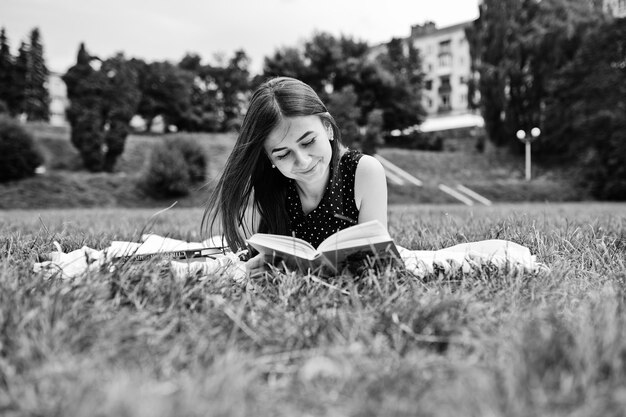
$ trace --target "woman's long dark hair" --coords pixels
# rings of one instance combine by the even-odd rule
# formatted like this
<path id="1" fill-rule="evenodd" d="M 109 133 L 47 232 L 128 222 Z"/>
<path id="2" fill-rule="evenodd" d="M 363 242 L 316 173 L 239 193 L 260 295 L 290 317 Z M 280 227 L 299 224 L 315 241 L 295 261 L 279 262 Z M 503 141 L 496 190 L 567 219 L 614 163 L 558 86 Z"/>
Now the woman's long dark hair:
<path id="1" fill-rule="evenodd" d="M 285 205 L 285 199 L 289 180 L 281 174 L 279 170 L 271 168 L 271 163 L 264 151 L 263 145 L 270 132 L 286 117 L 318 115 L 323 123 L 332 126 L 334 139 L 331 143 L 332 153 L 331 164 L 336 174 L 341 149 L 340 133 L 332 117 L 318 96 L 310 86 L 296 79 L 285 77 L 278 77 L 265 82 L 253 94 L 234 148 L 227 161 L 223 172 L 214 191 L 211 195 L 205 210 L 201 226 L 203 232 L 212 234 L 217 218 L 221 219 L 221 231 L 229 247 L 234 251 L 244 248 L 246 236 L 254 232 L 253 225 L 257 224 L 257 232 L 280 234 L 287 234 L 290 228 L 288 216 Z M 252 198 L 253 210 L 251 216 L 247 211 Z"/>

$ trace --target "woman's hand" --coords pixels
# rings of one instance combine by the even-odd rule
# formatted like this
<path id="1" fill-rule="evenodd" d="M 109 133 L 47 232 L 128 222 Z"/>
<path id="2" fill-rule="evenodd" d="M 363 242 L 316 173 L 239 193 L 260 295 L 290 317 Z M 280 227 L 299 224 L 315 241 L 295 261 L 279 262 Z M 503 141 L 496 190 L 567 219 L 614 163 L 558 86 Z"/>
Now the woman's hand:
<path id="1" fill-rule="evenodd" d="M 254 278 L 259 276 L 263 274 L 267 269 L 265 259 L 263 254 L 260 253 L 245 262 L 246 272 L 249 277 Z"/>
<path id="2" fill-rule="evenodd" d="M 266 257 L 260 253 L 245 262 L 246 272 L 249 278 L 258 278 L 262 276 L 266 272 L 270 271 L 272 264 L 276 268 L 282 268 L 282 260 L 276 257 L 272 258 Z"/>

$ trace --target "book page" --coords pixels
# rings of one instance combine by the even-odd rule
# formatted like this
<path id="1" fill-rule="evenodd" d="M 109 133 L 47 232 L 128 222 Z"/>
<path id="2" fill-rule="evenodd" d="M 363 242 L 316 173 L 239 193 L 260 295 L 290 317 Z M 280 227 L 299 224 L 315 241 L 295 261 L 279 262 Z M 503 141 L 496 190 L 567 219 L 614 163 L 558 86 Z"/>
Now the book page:
<path id="1" fill-rule="evenodd" d="M 320 254 L 309 243 L 301 239 L 289 236 L 269 234 L 255 234 L 246 241 L 254 248 L 261 253 L 268 255 L 272 255 L 274 252 L 277 256 L 282 255 L 288 255 L 310 260 L 317 258 Z"/>
<path id="2" fill-rule="evenodd" d="M 325 239 L 318 247 L 318 251 L 323 252 L 339 248 L 339 247 L 344 248 L 362 244 L 364 242 L 360 239 L 370 238 L 372 243 L 392 240 L 384 226 L 378 220 L 373 220 L 371 221 L 355 225 L 339 231 Z M 351 241 L 356 241 L 353 245 Z"/>

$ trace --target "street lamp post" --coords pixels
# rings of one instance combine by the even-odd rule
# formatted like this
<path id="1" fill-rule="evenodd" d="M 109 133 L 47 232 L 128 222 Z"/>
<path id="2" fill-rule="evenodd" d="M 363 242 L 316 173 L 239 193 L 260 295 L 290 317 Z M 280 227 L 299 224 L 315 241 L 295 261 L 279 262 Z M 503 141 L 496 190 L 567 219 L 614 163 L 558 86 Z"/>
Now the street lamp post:
<path id="1" fill-rule="evenodd" d="M 525 144 L 525 177 L 527 181 L 531 181 L 531 142 L 537 138 L 538 138 L 542 131 L 537 127 L 533 127 L 530 131 L 530 135 L 527 135 L 525 131 L 520 129 L 516 133 L 517 138 Z"/>

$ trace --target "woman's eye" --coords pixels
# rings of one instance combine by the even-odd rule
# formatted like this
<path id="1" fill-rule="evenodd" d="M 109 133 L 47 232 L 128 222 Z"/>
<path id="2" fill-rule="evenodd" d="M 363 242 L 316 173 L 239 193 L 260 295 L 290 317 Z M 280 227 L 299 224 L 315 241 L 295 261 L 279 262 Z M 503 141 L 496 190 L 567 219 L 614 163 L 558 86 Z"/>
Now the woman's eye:
<path id="1" fill-rule="evenodd" d="M 276 157 L 278 160 L 282 160 L 286 158 L 289 154 L 289 152 L 286 153 L 281 155 L 277 155 Z"/>
<path id="2" fill-rule="evenodd" d="M 305 148 L 306 147 L 313 144 L 315 142 L 316 138 L 312 138 L 311 140 L 307 142 L 302 144 Z"/>

